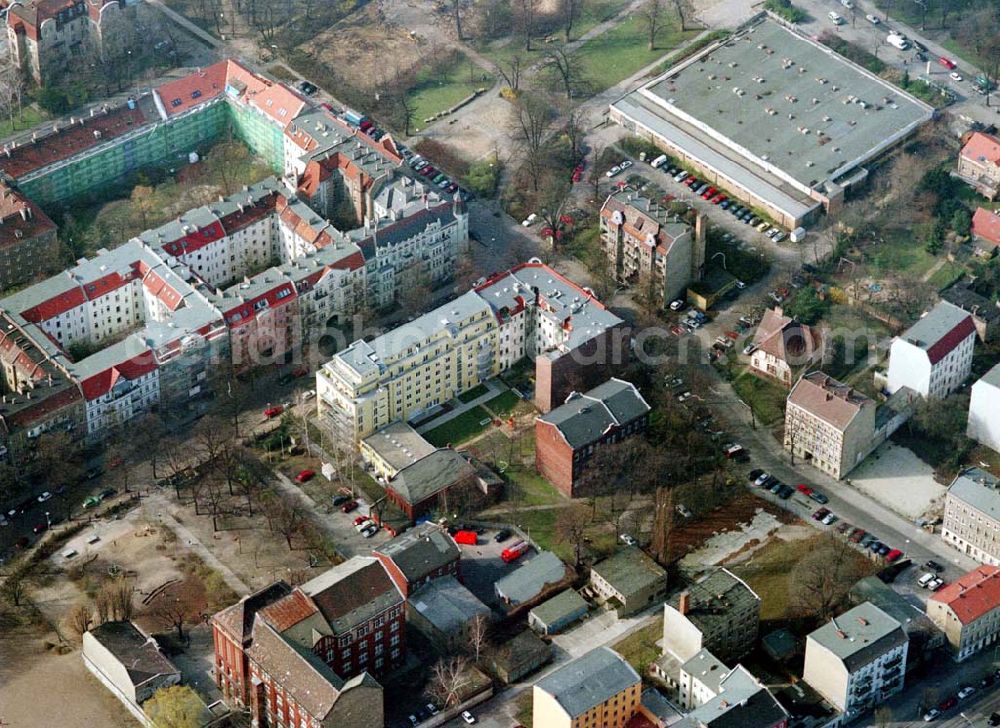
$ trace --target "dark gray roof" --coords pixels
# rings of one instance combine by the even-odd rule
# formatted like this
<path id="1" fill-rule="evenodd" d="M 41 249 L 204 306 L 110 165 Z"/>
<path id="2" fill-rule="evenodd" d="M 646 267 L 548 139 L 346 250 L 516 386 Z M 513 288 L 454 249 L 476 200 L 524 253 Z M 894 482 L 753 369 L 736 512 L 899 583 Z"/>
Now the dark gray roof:
<path id="1" fill-rule="evenodd" d="M 852 672 L 868 664 L 879 656 L 909 641 L 898 621 L 870 602 L 865 602 L 833 619 L 808 635 L 809 639 L 825 647 L 843 662 L 848 671 Z"/>
<path id="2" fill-rule="evenodd" d="M 374 551 L 389 558 L 403 574 L 409 583 L 419 581 L 429 574 L 460 558 L 460 551 L 454 540 L 443 528 L 431 523 L 423 523 L 416 526 L 382 545 Z"/>
<path id="3" fill-rule="evenodd" d="M 715 697 L 693 710 L 685 719 L 675 725 L 685 728 L 700 726 L 708 728 L 770 728 L 788 717 L 787 711 L 781 706 L 773 695 L 744 668 L 740 664 L 720 681 L 718 693 Z"/>
<path id="4" fill-rule="evenodd" d="M 1000 388 L 1000 362 L 994 366 L 985 374 L 981 377 L 979 381 Z"/>
<path id="5" fill-rule="evenodd" d="M 490 609 L 456 579 L 452 575 L 434 580 L 423 586 L 408 598 L 410 605 L 440 632 L 447 634 L 459 633 L 469 622 L 478 616 L 491 617 Z"/>
<path id="6" fill-rule="evenodd" d="M 648 688 L 641 694 L 641 703 L 644 708 L 661 721 L 668 725 L 672 724 L 681 718 L 681 714 L 677 710 L 657 688 Z"/>
<path id="7" fill-rule="evenodd" d="M 400 604 L 405 600 L 380 561 L 372 557 L 356 556 L 301 585 L 300 590 L 310 597 L 336 634 L 341 634 L 396 605 Z"/>
<path id="8" fill-rule="evenodd" d="M 626 598 L 657 581 L 666 582 L 666 571 L 651 558 L 638 548 L 631 547 L 620 550 L 610 557 L 598 563 L 591 568 L 595 572 Z"/>
<path id="9" fill-rule="evenodd" d="M 542 421 L 554 425 L 574 449 L 584 447 L 598 440 L 613 426 L 624 426 L 649 412 L 650 408 L 633 384 L 613 378 L 583 394 L 573 393 L 564 404 L 538 418 Z"/>
<path id="10" fill-rule="evenodd" d="M 968 468 L 960 473 L 948 488 L 948 497 L 954 497 L 988 516 L 996 521 L 1000 521 L 1000 480 L 987 471 L 979 468 Z"/>
<path id="11" fill-rule="evenodd" d="M 543 591 L 548 584 L 554 584 L 563 580 L 566 576 L 566 567 L 560 559 L 551 552 L 541 552 L 531 560 L 523 563 L 511 573 L 495 582 L 496 593 L 502 598 L 508 599 L 514 604 L 520 604 L 531 600 Z"/>
<path id="12" fill-rule="evenodd" d="M 940 301 L 927 313 L 902 334 L 901 338 L 910 342 L 920 342 L 919 347 L 928 350 L 947 335 L 969 316 L 968 312 L 957 306 L 947 301 Z"/>
<path id="13" fill-rule="evenodd" d="M 179 670 L 159 650 L 156 641 L 144 634 L 130 621 L 105 622 L 91 630 L 89 634 L 106 649 L 125 667 L 132 685 L 138 686 L 159 675 L 179 674 Z"/>
<path id="14" fill-rule="evenodd" d="M 1000 318 L 1000 309 L 995 302 L 977 292 L 970 287 L 967 282 L 960 282 L 941 292 L 941 298 L 971 313 L 976 317 L 988 322 L 996 323 Z"/>
<path id="15" fill-rule="evenodd" d="M 640 676 L 620 655 L 607 647 L 600 647 L 585 654 L 551 673 L 536 683 L 536 687 L 553 696 L 569 716 L 576 717 L 640 682 Z"/>
<path id="16" fill-rule="evenodd" d="M 573 589 L 568 589 L 533 608 L 529 613 L 545 625 L 549 625 L 558 622 L 563 619 L 575 616 L 588 610 L 588 603 Z"/>
<path id="17" fill-rule="evenodd" d="M 908 634 L 918 630 L 935 630 L 933 623 L 925 613 L 913 605 L 891 587 L 875 576 L 869 576 L 861 579 L 851 588 L 850 593 L 852 600 L 859 602 L 870 602 L 900 623 L 904 631 Z"/>
<path id="18" fill-rule="evenodd" d="M 463 456 L 450 448 L 441 448 L 399 471 L 397 475 L 388 482 L 387 486 L 397 493 L 412 505 L 420 503 L 465 480 L 471 480 L 475 475 L 475 469 Z"/>
<path id="19" fill-rule="evenodd" d="M 727 570 L 721 568 L 713 571 L 684 590 L 688 593 L 688 604 L 687 619 L 703 632 L 711 631 L 715 622 L 728 622 L 734 610 L 742 610 L 753 604 L 759 605 L 761 599 L 747 584 Z M 677 609 L 681 591 L 668 597 L 667 603 Z"/>

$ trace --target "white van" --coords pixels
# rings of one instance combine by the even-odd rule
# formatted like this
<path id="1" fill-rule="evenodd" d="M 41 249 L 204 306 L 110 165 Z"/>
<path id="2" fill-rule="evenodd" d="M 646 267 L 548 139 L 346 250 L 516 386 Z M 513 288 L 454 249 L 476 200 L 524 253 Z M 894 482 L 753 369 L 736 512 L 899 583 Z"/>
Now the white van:
<path id="1" fill-rule="evenodd" d="M 920 577 L 917 581 L 918 585 L 922 587 L 926 588 L 931 581 L 935 578 L 935 574 L 928 572 Z"/>
<path id="2" fill-rule="evenodd" d="M 905 36 L 894 31 L 887 34 L 886 42 L 900 50 L 907 50 L 911 45 Z"/>
<path id="3" fill-rule="evenodd" d="M 829 19 L 836 25 L 844 24 L 844 18 L 837 13 L 831 10 L 828 14 Z"/>
<path id="4" fill-rule="evenodd" d="M 661 155 L 651 161 L 651 166 L 654 168 L 659 168 L 667 162 L 668 158 L 666 155 Z"/>

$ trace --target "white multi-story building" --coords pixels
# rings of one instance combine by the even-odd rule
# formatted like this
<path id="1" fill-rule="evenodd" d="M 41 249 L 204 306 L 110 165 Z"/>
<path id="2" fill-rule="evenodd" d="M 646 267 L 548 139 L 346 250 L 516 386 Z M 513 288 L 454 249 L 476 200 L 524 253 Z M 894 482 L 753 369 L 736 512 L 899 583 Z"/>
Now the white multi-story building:
<path id="1" fill-rule="evenodd" d="M 831 620 L 807 636 L 803 679 L 841 712 L 840 724 L 848 723 L 903 689 L 908 639 L 899 622 L 870 602 L 865 602 Z"/>
<path id="2" fill-rule="evenodd" d="M 960 473 L 949 486 L 945 499 L 945 506 L 941 538 L 979 562 L 1000 567 L 1000 480 L 988 472 L 979 468 L 968 468 Z"/>
<path id="3" fill-rule="evenodd" d="M 536 260 L 493 277 L 464 295 L 372 341 L 357 341 L 338 353 L 317 372 L 317 396 L 320 418 L 341 436 L 354 443 L 394 421 L 411 419 L 430 411 L 528 356 L 536 364 L 536 402 L 545 411 L 564 394 L 579 360 L 596 369 L 627 357 L 627 347 L 617 335 L 623 322 L 586 291 Z"/>
<path id="4" fill-rule="evenodd" d="M 959 387 L 970 375 L 976 331 L 972 316 L 962 309 L 946 301 L 941 301 L 908 330 L 894 339 L 891 345 L 887 388 L 890 395 L 905 386 L 925 397 L 943 398 Z"/>
<path id="5" fill-rule="evenodd" d="M 1000 364 L 997 364 L 971 387 L 971 395 L 969 409 L 967 432 L 968 437 L 1000 453 Z"/>

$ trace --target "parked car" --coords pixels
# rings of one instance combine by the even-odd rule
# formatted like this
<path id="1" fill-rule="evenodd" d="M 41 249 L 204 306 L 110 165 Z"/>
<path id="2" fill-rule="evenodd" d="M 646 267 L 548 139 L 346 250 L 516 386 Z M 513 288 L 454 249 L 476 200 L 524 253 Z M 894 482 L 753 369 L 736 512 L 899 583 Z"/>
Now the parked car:
<path id="1" fill-rule="evenodd" d="M 607 178 L 612 178 L 616 176 L 621 173 L 622 169 L 619 165 L 615 165 L 606 172 L 605 174 Z"/>
<path id="2" fill-rule="evenodd" d="M 757 348 L 756 344 L 751 343 L 745 346 L 742 353 L 745 355 L 751 355 Z"/>
<path id="3" fill-rule="evenodd" d="M 821 520 L 822 524 L 828 526 L 833 524 L 837 520 L 837 516 L 834 513 L 830 512 Z"/>
<path id="4" fill-rule="evenodd" d="M 757 487 L 762 487 L 768 479 L 772 478 L 768 473 L 762 472 L 754 481 L 754 485 Z"/>
<path id="5" fill-rule="evenodd" d="M 938 60 L 939 64 L 945 67 L 950 71 L 957 68 L 957 64 L 949 58 L 945 56 L 941 56 Z"/>
<path id="6" fill-rule="evenodd" d="M 669 304 L 670 309 L 673 311 L 682 311 L 686 307 L 686 303 L 684 299 L 678 298 L 680 299 L 676 299 Z"/>
<path id="7" fill-rule="evenodd" d="M 964 686 L 958 693 L 957 696 L 959 700 L 963 700 L 972 695 L 975 691 L 975 687 L 971 686 Z"/>
<path id="8" fill-rule="evenodd" d="M 794 493 L 794 489 L 790 486 L 786 484 L 780 484 L 777 494 L 780 499 L 786 500 L 790 498 Z"/>
<path id="9" fill-rule="evenodd" d="M 432 716 L 439 714 L 439 709 L 432 703 L 428 703 L 425 707 L 428 713 Z"/>
<path id="10" fill-rule="evenodd" d="M 365 538 L 371 538 L 378 532 L 379 528 L 376 524 L 372 523 L 365 528 L 361 531 L 361 535 Z"/>
<path id="11" fill-rule="evenodd" d="M 471 725 L 476 722 L 476 718 L 468 711 L 464 711 L 460 714 L 464 722 Z"/>
<path id="12" fill-rule="evenodd" d="M 822 520 L 826 515 L 830 513 L 829 509 L 825 508 L 820 508 L 811 515 L 812 519 L 818 521 Z"/>
<path id="13" fill-rule="evenodd" d="M 350 496 L 343 494 L 339 494 L 341 495 L 334 496 L 332 500 L 332 504 L 334 507 L 338 507 L 351 500 Z"/>
<path id="14" fill-rule="evenodd" d="M 506 540 L 510 538 L 512 534 L 509 529 L 502 529 L 494 536 L 494 541 L 497 543 L 501 543 Z"/>
<path id="15" fill-rule="evenodd" d="M 628 534 L 620 534 L 620 539 L 625 545 L 630 546 L 635 546 L 639 543 L 635 538 Z"/>
<path id="16" fill-rule="evenodd" d="M 990 716 L 988 720 L 988 725 L 992 727 L 1000 726 L 1000 712 L 993 712 Z"/>
<path id="17" fill-rule="evenodd" d="M 929 584 L 935 577 L 934 573 L 931 572 L 927 572 L 917 579 L 917 584 L 921 587 L 926 588 Z"/>
<path id="18" fill-rule="evenodd" d="M 629 160 L 624 160 L 618 165 L 621 171 L 625 171 L 627 169 L 633 166 L 633 162 Z"/>
<path id="19" fill-rule="evenodd" d="M 936 719 L 940 714 L 940 710 L 937 708 L 932 708 L 923 715 L 923 722 L 930 722 Z"/>
<path id="20" fill-rule="evenodd" d="M 284 412 L 284 405 L 277 405 L 266 408 L 263 413 L 265 419 L 271 419 L 280 415 Z"/>
<path id="21" fill-rule="evenodd" d="M 955 696 L 950 696 L 944 700 L 939 704 L 938 709 L 943 712 L 948 710 L 956 706 L 958 701 Z"/>
<path id="22" fill-rule="evenodd" d="M 368 516 L 362 515 L 358 515 L 353 521 L 353 525 L 356 527 L 364 523 L 369 520 L 370 520 Z"/>
<path id="23" fill-rule="evenodd" d="M 933 560 L 929 560 L 924 562 L 923 566 L 928 569 L 932 570 L 935 572 L 939 572 L 943 570 L 943 566 L 937 562 Z"/>
<path id="24" fill-rule="evenodd" d="M 865 18 L 869 22 L 874 25 L 879 25 L 881 21 L 878 17 L 872 14 L 866 14 Z"/>
<path id="25" fill-rule="evenodd" d="M 52 498 L 52 493 L 45 491 L 37 497 L 37 502 L 41 503 L 45 502 Z"/>
<path id="26" fill-rule="evenodd" d="M 348 513 L 354 510 L 359 506 L 356 500 L 349 500 L 342 505 L 341 509 L 343 513 Z"/>
<path id="27" fill-rule="evenodd" d="M 961 82 L 964 80 L 962 75 L 955 71 L 954 71 L 949 74 L 950 79 L 956 82 Z"/>
<path id="28" fill-rule="evenodd" d="M 38 534 L 42 533 L 48 530 L 48 525 L 44 522 L 40 522 L 33 527 L 33 533 Z"/>
<path id="29" fill-rule="evenodd" d="M 778 243 L 785 239 L 787 236 L 785 232 L 781 231 L 776 234 L 773 238 L 774 243 Z"/>
<path id="30" fill-rule="evenodd" d="M 855 528 L 847 539 L 851 542 L 856 544 L 861 542 L 864 537 L 867 533 L 863 529 L 859 528 Z"/>
<path id="31" fill-rule="evenodd" d="M 301 483 L 307 482 L 312 479 L 315 475 L 315 471 L 310 469 L 304 469 L 298 473 L 295 477 L 295 481 Z"/>
<path id="32" fill-rule="evenodd" d="M 885 556 L 886 562 L 891 564 L 897 561 L 903 554 L 901 550 L 893 548 Z"/>

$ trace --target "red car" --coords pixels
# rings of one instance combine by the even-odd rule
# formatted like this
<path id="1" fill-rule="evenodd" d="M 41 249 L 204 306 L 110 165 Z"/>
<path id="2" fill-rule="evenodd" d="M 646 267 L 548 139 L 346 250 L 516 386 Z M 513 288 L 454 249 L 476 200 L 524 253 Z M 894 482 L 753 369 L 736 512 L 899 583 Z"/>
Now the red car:
<path id="1" fill-rule="evenodd" d="M 343 513 L 348 513 L 354 510 L 358 507 L 358 503 L 354 500 L 350 500 L 342 505 L 341 509 Z"/>
<path id="2" fill-rule="evenodd" d="M 282 405 L 267 407 L 263 412 L 265 419 L 270 419 L 275 417 L 283 413 L 284 409 Z"/>
<path id="3" fill-rule="evenodd" d="M 892 549 L 885 555 L 885 560 L 889 563 L 893 563 L 899 559 L 902 555 L 902 551 L 898 549 Z"/>
<path id="4" fill-rule="evenodd" d="M 938 707 L 942 712 L 951 709 L 957 705 L 958 701 L 956 696 L 950 696 L 950 697 L 941 702 Z"/>
<path id="5" fill-rule="evenodd" d="M 363 515 L 356 517 L 353 521 L 353 525 L 357 526 L 366 521 L 370 520 L 368 516 Z"/>
<path id="6" fill-rule="evenodd" d="M 306 376 L 309 372 L 307 367 L 301 366 L 303 367 L 298 367 L 292 370 L 291 375 L 296 378 Z"/>
<path id="7" fill-rule="evenodd" d="M 797 491 L 807 496 L 811 496 L 813 492 L 811 488 L 804 484 L 798 484 L 796 487 Z"/>
<path id="8" fill-rule="evenodd" d="M 33 528 L 33 533 L 38 534 L 45 532 L 48 528 L 47 523 L 37 523 Z"/>
<path id="9" fill-rule="evenodd" d="M 296 475 L 295 480 L 300 483 L 304 483 L 312 479 L 315 475 L 315 471 L 308 469 L 304 469 Z"/>
<path id="10" fill-rule="evenodd" d="M 711 199 L 711 203 L 715 205 L 719 205 L 728 198 L 725 195 L 720 193 Z"/>
<path id="11" fill-rule="evenodd" d="M 328 111 L 333 112 L 334 112 L 334 109 L 332 105 L 328 103 L 324 102 L 320 104 L 320 106 Z"/>
<path id="12" fill-rule="evenodd" d="M 940 64 L 949 70 L 953 70 L 957 67 L 956 63 L 947 57 L 941 56 L 938 60 Z"/>
<path id="13" fill-rule="evenodd" d="M 684 180 L 684 184 L 689 187 L 693 187 L 697 183 L 701 182 L 695 177 L 691 176 Z"/>
<path id="14" fill-rule="evenodd" d="M 717 189 L 714 187 L 710 187 L 701 195 L 703 199 L 707 200 L 712 197 L 717 193 Z"/>

